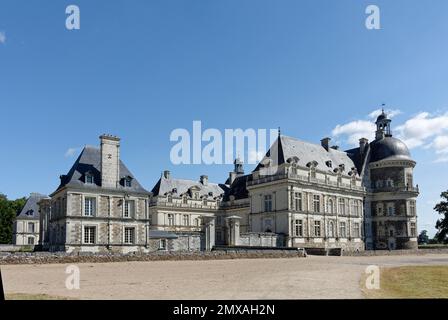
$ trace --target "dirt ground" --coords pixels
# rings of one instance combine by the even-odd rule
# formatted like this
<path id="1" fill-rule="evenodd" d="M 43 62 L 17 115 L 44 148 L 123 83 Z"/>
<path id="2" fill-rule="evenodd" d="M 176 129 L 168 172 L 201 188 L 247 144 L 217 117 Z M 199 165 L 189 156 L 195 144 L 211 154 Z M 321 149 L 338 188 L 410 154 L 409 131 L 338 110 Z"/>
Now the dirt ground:
<path id="1" fill-rule="evenodd" d="M 68 276 L 65 272 L 68 265 L 60 264 L 34 265 L 11 265 L 1 266 L 4 289 L 6 294 L 27 294 L 36 295 L 41 294 L 78 299 L 307 299 L 364 298 L 359 282 L 367 266 L 374 265 L 381 267 L 388 267 L 412 265 L 437 265 L 448 266 L 448 254 L 430 254 L 417 256 L 328 257 L 310 256 L 306 258 L 217 260 L 199 261 L 159 261 L 139 262 L 93 263 L 78 264 L 80 271 L 80 289 L 67 290 L 65 283 Z"/>

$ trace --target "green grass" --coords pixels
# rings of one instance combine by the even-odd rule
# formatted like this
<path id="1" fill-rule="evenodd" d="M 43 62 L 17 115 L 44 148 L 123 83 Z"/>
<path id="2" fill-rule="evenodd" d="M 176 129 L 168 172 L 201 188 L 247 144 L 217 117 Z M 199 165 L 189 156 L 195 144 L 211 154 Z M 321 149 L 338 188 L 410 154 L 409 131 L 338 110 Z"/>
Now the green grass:
<path id="1" fill-rule="evenodd" d="M 366 298 L 448 298 L 448 266 L 405 266 L 407 267 L 381 268 L 380 277 L 380 289 L 376 290 L 370 290 L 365 287 L 365 283 L 366 275 L 363 276 L 361 282 L 362 291 Z"/>
<path id="2" fill-rule="evenodd" d="M 31 294 L 17 293 L 13 293 L 11 294 L 6 294 L 5 297 L 6 300 L 70 300 L 71 298 L 55 296 L 53 296 L 45 294 Z"/>

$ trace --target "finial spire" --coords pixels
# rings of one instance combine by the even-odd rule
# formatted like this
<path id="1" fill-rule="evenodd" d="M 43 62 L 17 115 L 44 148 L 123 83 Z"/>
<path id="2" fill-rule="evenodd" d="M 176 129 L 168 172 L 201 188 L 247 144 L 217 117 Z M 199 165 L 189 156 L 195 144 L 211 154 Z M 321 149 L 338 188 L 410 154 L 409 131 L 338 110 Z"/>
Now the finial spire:
<path id="1" fill-rule="evenodd" d="M 278 130 L 278 135 L 280 138 L 281 132 L 280 126 L 279 125 Z"/>

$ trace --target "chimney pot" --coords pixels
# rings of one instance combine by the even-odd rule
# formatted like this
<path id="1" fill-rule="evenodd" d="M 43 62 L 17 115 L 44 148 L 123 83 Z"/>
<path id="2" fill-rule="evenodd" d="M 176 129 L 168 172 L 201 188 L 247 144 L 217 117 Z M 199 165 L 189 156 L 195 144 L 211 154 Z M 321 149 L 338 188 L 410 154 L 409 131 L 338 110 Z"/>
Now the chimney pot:
<path id="1" fill-rule="evenodd" d="M 329 144 L 331 140 L 332 139 L 328 137 L 324 137 L 326 138 L 321 139 L 321 146 L 327 150 L 328 152 L 329 148 Z"/>
<path id="2" fill-rule="evenodd" d="M 206 175 L 201 175 L 200 178 L 200 183 L 204 185 L 207 185 L 208 183 L 208 176 Z"/>

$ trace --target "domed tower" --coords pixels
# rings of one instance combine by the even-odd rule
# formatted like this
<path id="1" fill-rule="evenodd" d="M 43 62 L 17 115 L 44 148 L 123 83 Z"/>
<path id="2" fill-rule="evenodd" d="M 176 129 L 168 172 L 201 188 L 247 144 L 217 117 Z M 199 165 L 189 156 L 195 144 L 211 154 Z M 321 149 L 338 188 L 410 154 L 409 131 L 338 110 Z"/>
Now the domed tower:
<path id="1" fill-rule="evenodd" d="M 366 199 L 366 243 L 367 249 L 410 249 L 417 248 L 417 226 L 416 199 L 418 195 L 418 186 L 414 186 L 413 177 L 413 172 L 416 162 L 412 160 L 408 147 L 400 140 L 393 137 L 391 129 L 391 122 L 384 111 L 377 118 L 376 140 L 370 143 L 366 157 L 366 186 L 368 193 Z"/>

